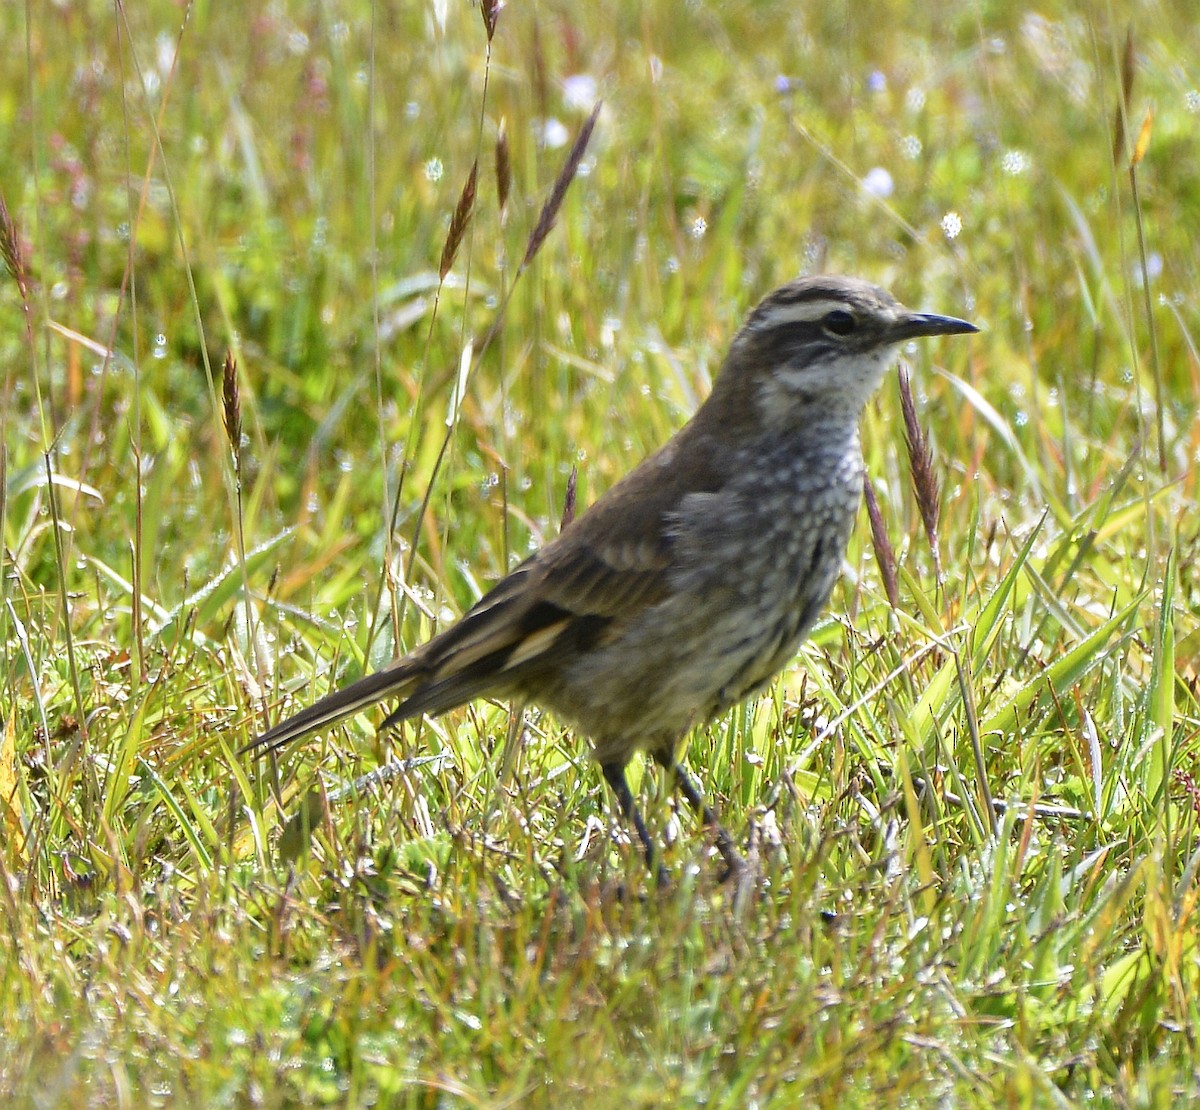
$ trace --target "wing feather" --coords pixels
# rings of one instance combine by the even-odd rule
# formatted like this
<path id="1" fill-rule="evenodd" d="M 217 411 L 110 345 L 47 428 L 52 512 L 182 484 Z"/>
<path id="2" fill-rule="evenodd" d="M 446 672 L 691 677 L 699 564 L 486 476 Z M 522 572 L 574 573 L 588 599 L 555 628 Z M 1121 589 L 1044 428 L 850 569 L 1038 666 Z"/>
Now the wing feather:
<path id="1" fill-rule="evenodd" d="M 512 571 L 455 624 L 407 656 L 321 700 L 263 734 L 249 747 L 273 749 L 389 697 L 403 698 L 383 725 L 425 713 L 438 714 L 480 696 L 520 693 L 523 681 L 603 642 L 613 642 L 627 624 L 670 595 L 675 537 L 671 519 L 687 495 L 720 489 L 725 476 L 716 439 L 693 427 L 690 433 L 690 466 L 682 471 L 674 462 L 689 435 L 688 429 L 636 469 L 556 538 Z"/>

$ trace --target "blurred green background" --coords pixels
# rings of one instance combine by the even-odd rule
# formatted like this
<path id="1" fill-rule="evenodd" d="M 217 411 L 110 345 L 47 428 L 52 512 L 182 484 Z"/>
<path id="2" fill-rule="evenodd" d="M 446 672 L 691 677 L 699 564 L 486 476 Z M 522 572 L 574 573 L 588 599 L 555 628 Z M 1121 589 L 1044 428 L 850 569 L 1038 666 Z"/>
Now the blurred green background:
<path id="1" fill-rule="evenodd" d="M 499 10 L 493 38 L 470 3 L 153 3 L 34 3 L 0 9 L 0 196 L 9 215 L 0 296 L 3 443 L 2 909 L 11 955 L 0 981 L 0 1090 L 21 1101 L 256 1103 L 794 1105 L 795 1099 L 1166 1105 L 1194 1091 L 1196 1038 L 1197 444 L 1200 31 L 1191 4 L 516 3 Z M 906 352 L 941 483 L 940 583 L 913 496 L 894 379 L 866 414 L 863 448 L 899 568 L 900 607 L 889 606 L 864 518 L 827 618 L 772 695 L 693 738 L 690 757 L 739 839 L 760 838 L 766 879 L 759 903 L 735 919 L 690 823 L 644 780 L 657 824 L 680 833 L 668 856 L 680 888 L 646 893 L 635 852 L 609 841 L 606 799 L 577 739 L 534 713 L 514 777 L 499 773 L 508 709 L 484 704 L 391 738 L 367 714 L 268 767 L 235 755 L 267 722 L 423 640 L 558 527 L 572 470 L 585 506 L 694 412 L 745 312 L 781 281 L 818 269 L 863 275 L 917 307 L 970 317 L 982 335 Z M 590 112 L 604 104 L 549 236 L 524 267 L 531 234 Z M 438 272 L 452 214 L 474 163 L 479 178 L 471 220 L 444 282 Z M 359 773 L 429 752 L 441 762 L 357 789 Z M 221 366 L 235 359 L 240 439 L 230 447 Z M 275 832 L 298 809 L 314 819 L 311 852 Z"/>

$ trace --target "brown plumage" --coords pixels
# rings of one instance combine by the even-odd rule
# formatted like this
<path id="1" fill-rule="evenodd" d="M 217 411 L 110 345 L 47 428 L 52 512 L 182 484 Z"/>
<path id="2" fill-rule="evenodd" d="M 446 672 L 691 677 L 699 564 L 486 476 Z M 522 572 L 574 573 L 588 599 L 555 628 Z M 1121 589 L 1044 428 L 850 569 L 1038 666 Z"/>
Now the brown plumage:
<path id="1" fill-rule="evenodd" d="M 389 666 L 336 691 L 263 733 L 250 747 L 270 751 L 385 699 L 401 698 L 382 727 L 424 714 L 436 715 L 480 696 L 526 699 L 548 707 L 585 734 L 624 815 L 633 822 L 648 860 L 656 867 L 657 852 L 625 781 L 625 766 L 640 749 L 671 771 L 677 785 L 711 828 L 730 871 L 741 868 L 740 856 L 676 756 L 686 731 L 724 711 L 770 680 L 793 654 L 831 593 L 861 496 L 863 470 L 857 427 L 863 407 L 882 377 L 896 345 L 912 337 L 975 331 L 964 320 L 909 312 L 882 290 L 855 279 L 821 276 L 792 281 L 763 300 L 737 335 L 709 398 L 681 431 L 483 597 L 459 622 Z"/>

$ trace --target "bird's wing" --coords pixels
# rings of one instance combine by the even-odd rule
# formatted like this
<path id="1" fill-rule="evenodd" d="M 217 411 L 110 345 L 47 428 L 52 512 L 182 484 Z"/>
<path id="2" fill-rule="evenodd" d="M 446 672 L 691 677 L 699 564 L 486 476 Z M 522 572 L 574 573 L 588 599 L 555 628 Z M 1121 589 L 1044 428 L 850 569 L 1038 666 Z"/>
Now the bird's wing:
<path id="1" fill-rule="evenodd" d="M 387 723 L 427 713 L 438 713 L 484 694 L 518 689 L 523 676 L 558 663 L 614 634 L 621 623 L 667 595 L 670 540 L 659 528 L 657 541 L 632 541 L 627 537 L 602 538 L 590 535 L 591 529 L 579 535 L 569 530 L 509 574 L 454 625 L 419 649 L 422 675 L 409 696 L 392 714 Z"/>
<path id="2" fill-rule="evenodd" d="M 686 471 L 676 465 L 678 439 L 640 465 L 555 538 L 512 571 L 455 624 L 418 650 L 425 675 L 392 716 L 396 719 L 447 709 L 485 693 L 518 689 L 523 676 L 560 663 L 571 655 L 616 637 L 627 622 L 668 595 L 676 541 L 671 520 L 684 498 L 694 491 L 718 489 L 724 473 L 707 441 L 693 445 L 692 464 Z"/>
<path id="3" fill-rule="evenodd" d="M 523 678 L 616 637 L 627 622 L 667 597 L 675 542 L 670 519 L 688 494 L 718 488 L 723 475 L 711 452 L 693 452 L 691 468 L 683 474 L 673 463 L 671 444 L 631 473 L 556 538 L 508 574 L 459 621 L 405 657 L 324 698 L 261 735 L 250 747 L 274 749 L 390 697 L 404 698 L 384 723 L 384 727 L 425 713 L 438 714 L 482 695 L 519 693 Z"/>
<path id="4" fill-rule="evenodd" d="M 318 700 L 260 735 L 248 749 L 274 750 L 389 698 L 404 698 L 384 723 L 384 727 L 425 713 L 438 714 L 487 693 L 503 693 L 519 685 L 521 677 L 598 642 L 614 625 L 662 599 L 666 591 L 670 541 L 661 527 L 639 537 L 623 533 L 610 535 L 592 525 L 573 535 L 571 528 L 513 570 L 456 623 L 407 656 Z"/>

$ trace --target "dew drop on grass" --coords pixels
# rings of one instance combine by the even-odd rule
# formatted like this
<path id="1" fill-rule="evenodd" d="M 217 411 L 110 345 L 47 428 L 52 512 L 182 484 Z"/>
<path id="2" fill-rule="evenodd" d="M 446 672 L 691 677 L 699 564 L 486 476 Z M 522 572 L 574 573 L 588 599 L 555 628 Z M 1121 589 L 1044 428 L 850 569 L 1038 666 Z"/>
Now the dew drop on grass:
<path id="1" fill-rule="evenodd" d="M 885 168 L 877 166 L 869 170 L 864 177 L 862 182 L 864 190 L 870 195 L 880 199 L 886 199 L 894 193 L 894 182 L 891 174 Z"/>
<path id="2" fill-rule="evenodd" d="M 564 78 L 562 83 L 563 99 L 565 105 L 570 108 L 579 111 L 587 112 L 591 111 L 595 103 L 597 95 L 597 83 L 594 76 L 587 74 L 576 74 Z"/>
<path id="3" fill-rule="evenodd" d="M 1146 258 L 1144 272 L 1140 261 L 1135 261 L 1132 267 L 1132 277 L 1136 287 L 1141 288 L 1146 280 L 1152 282 L 1161 276 L 1164 266 L 1162 254 L 1156 252 L 1149 252 Z"/>
<path id="4" fill-rule="evenodd" d="M 541 144 L 547 149 L 552 150 L 560 148 L 570 140 L 570 133 L 563 123 L 552 116 L 542 124 L 540 138 Z"/>

